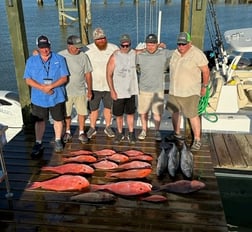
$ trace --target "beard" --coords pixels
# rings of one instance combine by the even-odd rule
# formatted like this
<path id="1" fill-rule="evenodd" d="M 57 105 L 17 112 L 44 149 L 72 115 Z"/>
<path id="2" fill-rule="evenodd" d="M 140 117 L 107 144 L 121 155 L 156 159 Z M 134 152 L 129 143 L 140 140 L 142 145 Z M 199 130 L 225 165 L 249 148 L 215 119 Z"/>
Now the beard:
<path id="1" fill-rule="evenodd" d="M 96 42 L 95 40 L 95 44 L 99 50 L 106 50 L 107 46 L 107 40 L 104 40 L 104 42 Z"/>

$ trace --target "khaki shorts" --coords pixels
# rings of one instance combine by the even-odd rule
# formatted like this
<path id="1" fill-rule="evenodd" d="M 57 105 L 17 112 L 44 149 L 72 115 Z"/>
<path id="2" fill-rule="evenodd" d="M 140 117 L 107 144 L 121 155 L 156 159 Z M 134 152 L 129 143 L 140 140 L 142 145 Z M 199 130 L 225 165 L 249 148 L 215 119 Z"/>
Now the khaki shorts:
<path id="1" fill-rule="evenodd" d="M 154 114 L 159 114 L 159 115 L 163 114 L 164 108 L 164 93 L 163 91 L 155 93 L 150 92 L 146 92 L 140 91 L 139 95 L 138 96 L 138 113 L 140 114 L 144 114 L 149 112 L 150 109 Z"/>
<path id="2" fill-rule="evenodd" d="M 187 97 L 179 97 L 171 95 L 168 95 L 168 99 L 166 105 L 166 109 L 171 113 L 182 112 L 183 115 L 187 118 L 192 118 L 197 116 L 198 114 L 198 108 L 200 97 L 201 96 L 195 95 Z"/>
<path id="3" fill-rule="evenodd" d="M 82 115 L 86 115 L 88 114 L 87 107 L 87 97 L 84 95 L 80 96 L 70 96 L 66 102 L 66 114 L 68 117 L 71 116 L 73 107 L 74 104 L 77 114 Z"/>

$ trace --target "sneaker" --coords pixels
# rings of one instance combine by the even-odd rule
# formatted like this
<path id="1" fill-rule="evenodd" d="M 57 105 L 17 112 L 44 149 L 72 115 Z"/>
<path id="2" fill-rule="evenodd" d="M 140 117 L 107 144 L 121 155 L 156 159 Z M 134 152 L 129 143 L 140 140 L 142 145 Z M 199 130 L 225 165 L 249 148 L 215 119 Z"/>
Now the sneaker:
<path id="1" fill-rule="evenodd" d="M 88 138 L 87 138 L 86 134 L 82 133 L 83 134 L 80 134 L 78 138 L 81 143 L 87 143 L 88 142 Z"/>
<path id="2" fill-rule="evenodd" d="M 180 140 L 185 140 L 185 139 L 182 135 L 174 133 L 171 134 L 166 137 L 165 136 L 165 140 L 169 141 Z"/>
<path id="3" fill-rule="evenodd" d="M 124 135 L 121 133 L 117 133 L 115 138 L 114 143 L 119 144 L 121 141 L 122 143 L 123 138 L 124 140 Z"/>
<path id="4" fill-rule="evenodd" d="M 144 140 L 146 136 L 146 131 L 144 130 L 143 129 L 139 135 L 138 136 L 139 141 L 140 140 Z"/>
<path id="5" fill-rule="evenodd" d="M 58 153 L 63 151 L 63 145 L 61 141 L 62 140 L 56 140 L 55 142 L 55 146 L 54 150 L 57 154 Z"/>
<path id="6" fill-rule="evenodd" d="M 201 142 L 198 140 L 194 140 L 194 141 L 191 147 L 191 151 L 196 151 L 200 150 L 201 146 Z"/>
<path id="7" fill-rule="evenodd" d="M 109 137 L 111 137 L 109 138 L 115 137 L 115 134 L 109 125 L 108 128 L 107 126 L 104 130 L 104 133 Z"/>
<path id="8" fill-rule="evenodd" d="M 160 131 L 156 131 L 155 134 L 155 140 L 158 141 L 162 141 L 162 139 Z"/>
<path id="9" fill-rule="evenodd" d="M 63 141 L 64 143 L 68 143 L 72 141 L 72 135 L 69 133 L 65 133 L 65 135 L 63 137 Z"/>
<path id="10" fill-rule="evenodd" d="M 87 133 L 87 138 L 90 139 L 95 135 L 96 135 L 97 132 L 96 132 L 95 128 L 90 127 Z"/>
<path id="11" fill-rule="evenodd" d="M 41 144 L 36 142 L 33 147 L 31 154 L 32 159 L 36 159 L 41 157 L 43 153 L 44 149 L 42 142 Z"/>
<path id="12" fill-rule="evenodd" d="M 136 140 L 134 132 L 129 132 L 128 137 L 127 136 L 130 145 L 132 145 L 136 143 Z"/>

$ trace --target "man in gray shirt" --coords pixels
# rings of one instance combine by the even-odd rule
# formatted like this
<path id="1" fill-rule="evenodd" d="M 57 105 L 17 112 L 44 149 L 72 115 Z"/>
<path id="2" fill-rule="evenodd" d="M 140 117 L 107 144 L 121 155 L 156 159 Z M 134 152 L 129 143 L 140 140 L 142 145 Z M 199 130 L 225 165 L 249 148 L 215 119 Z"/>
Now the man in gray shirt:
<path id="1" fill-rule="evenodd" d="M 172 53 L 173 52 L 167 49 L 159 48 L 158 40 L 156 34 L 149 34 L 146 38 L 146 49 L 142 52 L 137 55 L 137 59 L 136 63 L 139 68 L 140 75 L 139 76 L 139 90 L 140 90 L 138 98 L 138 113 L 140 114 L 142 126 L 142 130 L 138 137 L 139 140 L 144 140 L 146 136 L 147 132 L 147 124 L 148 114 L 151 109 L 153 115 L 155 126 L 155 137 L 156 141 L 162 141 L 161 135 L 159 130 L 160 126 L 161 118 L 164 108 L 164 73 L 168 66 L 168 61 Z"/>

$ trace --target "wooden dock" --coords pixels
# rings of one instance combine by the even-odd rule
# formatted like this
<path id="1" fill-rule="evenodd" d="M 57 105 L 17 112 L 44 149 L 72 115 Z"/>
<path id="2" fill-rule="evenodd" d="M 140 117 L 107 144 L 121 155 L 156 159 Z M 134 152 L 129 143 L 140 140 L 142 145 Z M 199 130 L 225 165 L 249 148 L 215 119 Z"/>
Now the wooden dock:
<path id="1" fill-rule="evenodd" d="M 38 160 L 32 160 L 29 154 L 33 145 L 34 135 L 31 129 L 22 130 L 14 139 L 4 146 L 4 154 L 13 198 L 5 199 L 6 190 L 4 180 L 0 185 L 0 219 L 1 231 L 11 232 L 16 231 L 53 231 L 57 232 L 64 231 L 80 231 L 91 232 L 96 231 L 145 232 L 178 231 L 202 231 L 206 232 L 215 231 L 228 231 L 227 225 L 216 178 L 214 174 L 214 168 L 211 155 L 213 148 L 209 141 L 212 136 L 215 143 L 215 137 L 208 134 L 203 135 L 203 145 L 200 151 L 194 153 L 194 178 L 206 183 L 206 187 L 200 191 L 189 194 L 162 193 L 163 196 L 167 196 L 168 200 L 163 203 L 153 203 L 141 201 L 138 197 L 123 197 L 117 196 L 116 202 L 112 204 L 89 204 L 70 201 L 69 197 L 77 193 L 47 191 L 39 189 L 35 190 L 26 190 L 27 184 L 34 181 L 40 181 L 55 177 L 55 175 L 41 170 L 41 167 L 48 165 L 57 165 L 62 164 L 62 154 L 53 153 L 53 131 L 52 126 L 48 125 L 44 138 L 46 147 L 43 157 Z M 94 151 L 106 148 L 113 149 L 120 152 L 132 149 L 138 149 L 153 156 L 152 167 L 154 171 L 144 180 L 156 186 L 172 181 L 168 176 L 161 180 L 156 178 L 156 159 L 160 152 L 160 143 L 154 142 L 154 132 L 150 130 L 148 136 L 144 142 L 138 141 L 134 147 L 130 147 L 126 141 L 119 145 L 114 145 L 112 139 L 106 138 L 101 127 L 98 131 L 96 137 L 87 144 L 81 145 L 77 138 L 78 131 L 73 127 L 74 135 L 73 142 L 66 145 L 63 154 L 82 149 Z M 96 171 L 88 180 L 92 183 L 104 183 L 108 181 L 102 172 Z M 164 137 L 169 132 L 165 131 L 161 133 Z M 179 173 L 177 179 L 183 178 Z M 220 151 L 217 145 L 215 151 Z M 214 165 L 218 161 L 214 158 Z"/>

